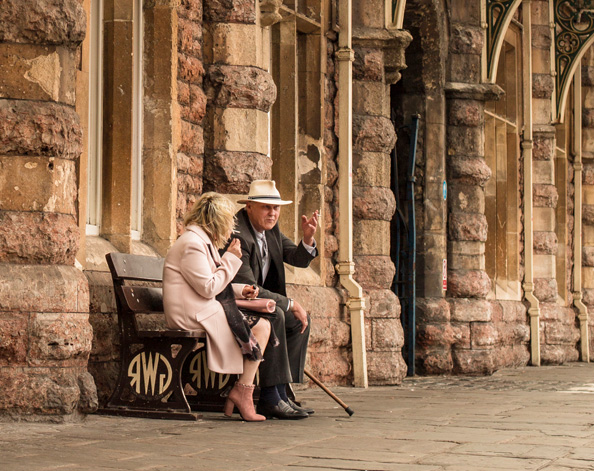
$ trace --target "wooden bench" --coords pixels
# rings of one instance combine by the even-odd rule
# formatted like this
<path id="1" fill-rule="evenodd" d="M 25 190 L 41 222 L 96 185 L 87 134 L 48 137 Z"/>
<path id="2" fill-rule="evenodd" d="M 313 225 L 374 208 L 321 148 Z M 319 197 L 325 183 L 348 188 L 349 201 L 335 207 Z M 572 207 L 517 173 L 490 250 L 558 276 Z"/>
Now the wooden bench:
<path id="1" fill-rule="evenodd" d="M 196 420 L 202 416 L 194 411 L 222 411 L 224 399 L 221 395 L 233 382 L 232 375 L 223 375 L 209 371 L 206 364 L 205 331 L 187 331 L 162 328 L 155 330 L 140 330 L 137 316 L 143 314 L 163 314 L 163 306 L 161 285 L 164 259 L 154 257 L 116 253 L 106 254 L 107 263 L 111 272 L 118 314 L 118 321 L 121 339 L 120 352 L 121 365 L 116 386 L 105 406 L 97 412 L 105 414 L 157 418 L 182 419 Z"/>

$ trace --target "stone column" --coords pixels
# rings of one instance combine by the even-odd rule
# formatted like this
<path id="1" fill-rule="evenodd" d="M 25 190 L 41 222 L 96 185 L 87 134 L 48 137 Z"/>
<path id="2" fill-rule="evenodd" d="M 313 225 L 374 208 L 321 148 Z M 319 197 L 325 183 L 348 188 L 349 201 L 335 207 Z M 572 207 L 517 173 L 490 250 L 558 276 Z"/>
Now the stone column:
<path id="1" fill-rule="evenodd" d="M 245 1 L 235 0 L 231 2 L 215 1 L 205 3 L 205 58 L 206 76 L 204 86 L 208 100 L 208 108 L 205 133 L 206 148 L 204 167 L 204 189 L 226 193 L 247 194 L 251 180 L 270 178 L 272 162 L 268 155 L 268 113 L 276 98 L 276 88 L 272 76 L 268 73 L 267 36 L 257 20 L 259 14 L 256 0 Z"/>
<path id="2" fill-rule="evenodd" d="M 551 34 L 548 1 L 532 0 L 533 36 L 533 75 L 532 79 L 533 119 L 533 147 L 534 183 L 533 187 L 534 253 L 534 293 L 540 302 L 540 319 L 541 359 L 542 363 L 559 363 L 578 359 L 578 351 L 575 347 L 579 334 L 574 326 L 576 316 L 573 309 L 559 304 L 557 295 L 556 260 L 558 248 L 556 232 L 556 209 L 560 194 L 555 184 L 555 128 L 552 124 L 551 107 L 552 95 L 554 91 L 554 78 L 551 74 Z"/>
<path id="3" fill-rule="evenodd" d="M 441 342 L 450 344 L 453 371 L 461 373 L 493 373 L 497 364 L 495 345 L 497 337 L 492 305 L 486 298 L 491 289 L 491 281 L 485 269 L 485 244 L 487 240 L 488 228 L 485 212 L 485 184 L 491 176 L 491 171 L 485 160 L 484 137 L 484 102 L 497 98 L 501 92 L 500 87 L 481 84 L 481 57 L 484 39 L 480 25 L 480 6 L 477 2 L 471 8 L 467 2 L 456 0 L 450 5 L 454 13 L 450 29 L 449 58 L 449 82 L 446 86 L 447 102 L 448 208 L 448 293 L 450 308 L 450 323 L 443 334 Z"/>
<path id="4" fill-rule="evenodd" d="M 82 150 L 82 133 L 75 109 L 76 72 L 80 51 L 79 46 L 85 35 L 85 13 L 79 0 L 64 0 L 59 9 L 49 0 L 5 0 L 0 11 L 0 123 L 0 244 L 0 374 L 0 414 L 24 417 L 39 416 L 59 420 L 96 409 L 96 392 L 93 380 L 87 371 L 87 360 L 91 348 L 92 330 L 88 321 L 89 302 L 87 281 L 81 271 L 74 266 L 79 240 L 77 217 L 77 162 Z"/>
<path id="5" fill-rule="evenodd" d="M 391 290 L 395 269 L 390 257 L 390 222 L 395 210 L 395 199 L 390 187 L 391 158 L 390 154 L 396 142 L 396 134 L 390 118 L 390 85 L 400 79 L 399 71 L 405 67 L 404 52 L 412 38 L 407 31 L 384 29 L 383 10 L 377 1 L 369 0 L 353 3 L 353 45 L 355 52 L 355 61 L 353 65 L 353 197 L 355 278 L 364 289 L 369 302 L 366 314 L 366 338 L 369 384 L 398 384 L 407 373 L 401 350 L 405 340 L 400 319 L 401 310 L 399 300 Z"/>
<path id="6" fill-rule="evenodd" d="M 583 193 L 594 194 L 594 55 L 592 49 L 586 54 L 582 67 L 582 97 L 583 101 L 582 126 L 582 146 L 583 174 Z M 589 312 L 589 331 L 590 351 L 594 352 L 594 304 L 594 201 L 588 202 L 584 201 L 582 217 L 583 225 L 582 272 L 583 282 L 583 302 L 587 305 Z"/>

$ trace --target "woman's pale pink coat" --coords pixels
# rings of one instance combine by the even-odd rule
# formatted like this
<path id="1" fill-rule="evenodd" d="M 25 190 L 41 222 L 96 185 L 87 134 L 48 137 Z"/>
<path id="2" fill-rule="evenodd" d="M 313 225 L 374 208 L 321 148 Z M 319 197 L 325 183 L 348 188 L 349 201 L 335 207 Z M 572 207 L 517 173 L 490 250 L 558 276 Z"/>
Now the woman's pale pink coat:
<path id="1" fill-rule="evenodd" d="M 208 366 L 210 370 L 221 373 L 240 374 L 243 370 L 243 356 L 228 324 L 222 306 L 215 298 L 232 280 L 242 264 L 241 259 L 230 253 L 226 253 L 221 257 L 207 234 L 198 226 L 190 225 L 170 249 L 165 259 L 163 278 L 163 297 L 165 316 L 169 327 L 175 329 L 191 330 L 204 329 L 207 334 L 207 350 Z M 236 294 L 244 285 L 238 285 L 233 287 Z"/>

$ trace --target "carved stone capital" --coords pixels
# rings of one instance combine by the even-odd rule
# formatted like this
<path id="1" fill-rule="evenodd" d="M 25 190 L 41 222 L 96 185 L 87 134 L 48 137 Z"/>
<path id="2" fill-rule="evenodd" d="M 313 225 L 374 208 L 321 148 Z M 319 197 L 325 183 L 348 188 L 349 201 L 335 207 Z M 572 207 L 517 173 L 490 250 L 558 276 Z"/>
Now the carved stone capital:
<path id="1" fill-rule="evenodd" d="M 376 28 L 355 27 L 353 30 L 353 44 L 358 47 L 376 49 L 380 49 L 384 51 L 385 80 L 387 84 L 395 84 L 401 77 L 400 71 L 406 68 L 405 50 L 412 40 L 412 36 L 408 31 L 402 30 L 380 29 Z"/>
<path id="2" fill-rule="evenodd" d="M 280 13 L 280 7 L 282 4 L 282 0 L 259 0 L 260 14 L 260 25 L 263 27 L 268 27 L 273 25 L 281 21 L 282 17 Z"/>
<path id="3" fill-rule="evenodd" d="M 504 93 L 504 90 L 499 86 L 495 84 L 485 84 L 463 83 L 447 82 L 445 88 L 446 94 L 448 98 L 453 99 L 488 101 L 499 100 Z"/>

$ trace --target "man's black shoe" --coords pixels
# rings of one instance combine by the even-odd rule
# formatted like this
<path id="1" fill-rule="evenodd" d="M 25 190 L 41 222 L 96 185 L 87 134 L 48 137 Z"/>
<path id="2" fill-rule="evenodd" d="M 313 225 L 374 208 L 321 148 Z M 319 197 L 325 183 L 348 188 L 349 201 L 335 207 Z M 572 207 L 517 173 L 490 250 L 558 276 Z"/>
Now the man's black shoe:
<path id="1" fill-rule="evenodd" d="M 291 408 L 292 407 L 295 410 L 306 413 L 306 414 L 311 415 L 315 413 L 314 409 L 304 407 L 299 405 L 298 405 L 289 398 L 287 402 Z"/>
<path id="2" fill-rule="evenodd" d="M 268 418 L 275 418 L 283 420 L 295 420 L 307 418 L 309 414 L 294 409 L 288 404 L 285 401 L 281 400 L 275 405 L 264 403 L 258 403 L 257 410 L 258 413 L 267 417 Z"/>

